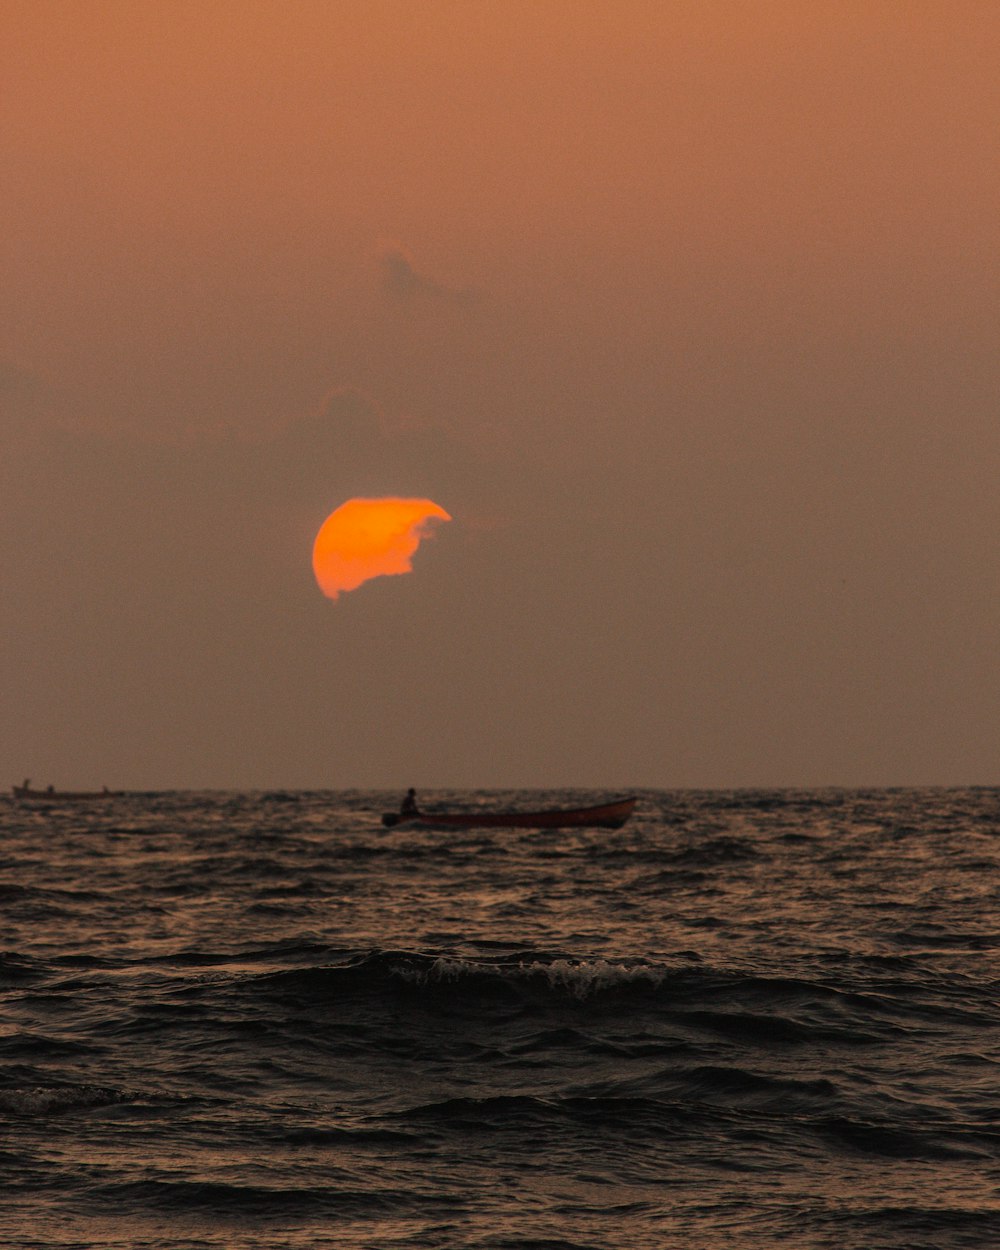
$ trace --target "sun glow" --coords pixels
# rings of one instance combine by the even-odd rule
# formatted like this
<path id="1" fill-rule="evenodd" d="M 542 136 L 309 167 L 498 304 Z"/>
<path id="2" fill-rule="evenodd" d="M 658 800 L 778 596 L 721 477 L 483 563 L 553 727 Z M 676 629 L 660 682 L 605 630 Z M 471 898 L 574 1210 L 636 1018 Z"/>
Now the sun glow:
<path id="1" fill-rule="evenodd" d="M 326 596 L 335 600 L 341 592 L 354 590 L 363 583 L 376 577 L 412 572 L 411 558 L 433 524 L 451 520 L 450 514 L 428 499 L 381 498 L 349 500 L 334 511 L 321 526 L 314 541 L 312 560 L 314 574 L 319 587 Z"/>

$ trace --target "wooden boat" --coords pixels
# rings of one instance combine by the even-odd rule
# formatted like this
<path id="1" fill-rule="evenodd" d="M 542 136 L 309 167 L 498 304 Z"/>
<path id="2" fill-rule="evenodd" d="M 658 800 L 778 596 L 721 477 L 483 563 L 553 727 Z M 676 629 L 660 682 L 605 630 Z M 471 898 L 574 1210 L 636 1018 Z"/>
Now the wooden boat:
<path id="1" fill-rule="evenodd" d="M 50 786 L 45 789 L 32 789 L 29 782 L 25 781 L 21 786 L 16 785 L 12 786 L 13 796 L 16 800 L 34 802 L 70 802 L 114 798 L 115 792 L 109 790 L 105 787 L 99 791 L 59 791 Z"/>
<path id="2" fill-rule="evenodd" d="M 622 827 L 631 815 L 637 800 L 630 796 L 590 806 L 564 809 L 550 809 L 538 811 L 486 811 L 448 812 L 418 811 L 408 814 L 398 812 L 386 813 L 381 817 L 383 825 L 390 828 L 403 823 L 410 827 L 503 828 L 551 829 L 596 827 L 613 829 Z"/>

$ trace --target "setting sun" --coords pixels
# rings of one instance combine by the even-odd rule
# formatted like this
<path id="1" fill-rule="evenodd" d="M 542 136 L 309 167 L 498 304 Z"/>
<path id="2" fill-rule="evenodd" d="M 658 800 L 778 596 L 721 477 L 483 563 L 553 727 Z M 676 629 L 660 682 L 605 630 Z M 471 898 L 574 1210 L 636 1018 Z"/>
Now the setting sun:
<path id="1" fill-rule="evenodd" d="M 312 564 L 317 583 L 326 596 L 333 599 L 375 577 L 407 573 L 412 570 L 411 559 L 432 523 L 452 520 L 451 516 L 438 505 L 427 499 L 382 498 L 378 499 L 352 499 L 337 508 L 325 521 L 317 534 L 313 547 Z"/>

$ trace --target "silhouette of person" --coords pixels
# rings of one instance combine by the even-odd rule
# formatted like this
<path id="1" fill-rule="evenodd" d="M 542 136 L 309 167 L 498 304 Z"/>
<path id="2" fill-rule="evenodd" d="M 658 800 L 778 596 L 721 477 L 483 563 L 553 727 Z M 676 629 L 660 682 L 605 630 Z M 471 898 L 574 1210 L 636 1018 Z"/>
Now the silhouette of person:
<path id="1" fill-rule="evenodd" d="M 402 802 L 400 812 L 403 817 L 409 817 L 417 815 L 418 812 L 415 789 L 409 788 Z"/>

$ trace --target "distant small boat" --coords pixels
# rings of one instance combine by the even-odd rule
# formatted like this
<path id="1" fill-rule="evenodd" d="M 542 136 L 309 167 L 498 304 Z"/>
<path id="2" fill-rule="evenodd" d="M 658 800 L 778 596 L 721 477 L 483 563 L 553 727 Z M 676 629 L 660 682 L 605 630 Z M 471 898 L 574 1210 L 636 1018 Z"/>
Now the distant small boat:
<path id="1" fill-rule="evenodd" d="M 111 798 L 115 796 L 115 792 L 109 790 L 105 787 L 98 791 L 59 791 L 50 786 L 44 789 L 33 789 L 27 779 L 22 785 L 12 785 L 12 792 L 15 799 L 36 802 L 55 802 L 80 801 Z"/>
<path id="2" fill-rule="evenodd" d="M 632 796 L 589 806 L 524 812 L 518 811 L 486 811 L 448 812 L 418 811 L 405 815 L 399 812 L 385 813 L 382 817 L 383 826 L 393 827 L 402 823 L 412 826 L 470 828 L 514 828 L 547 829 L 595 827 L 613 829 L 622 827 L 632 814 L 637 800 Z"/>

